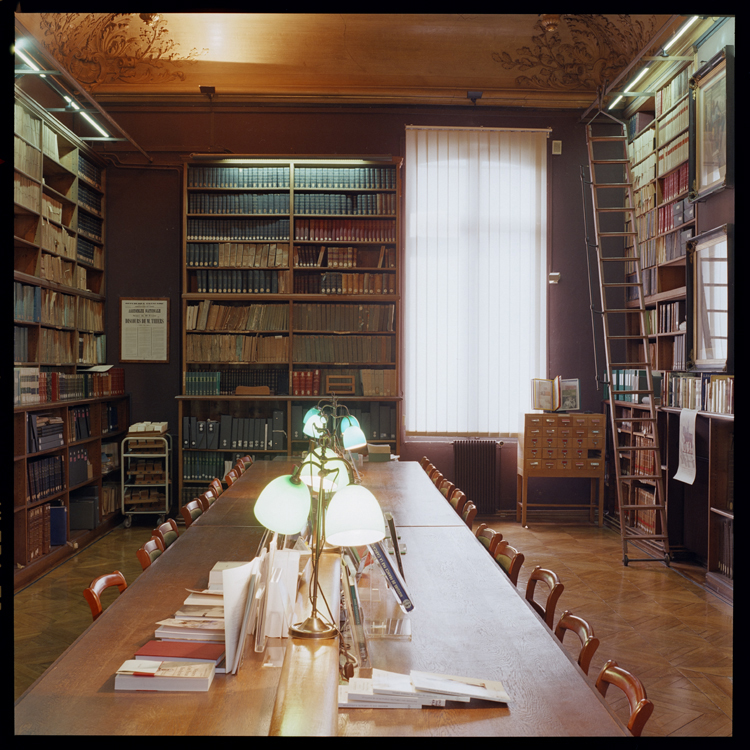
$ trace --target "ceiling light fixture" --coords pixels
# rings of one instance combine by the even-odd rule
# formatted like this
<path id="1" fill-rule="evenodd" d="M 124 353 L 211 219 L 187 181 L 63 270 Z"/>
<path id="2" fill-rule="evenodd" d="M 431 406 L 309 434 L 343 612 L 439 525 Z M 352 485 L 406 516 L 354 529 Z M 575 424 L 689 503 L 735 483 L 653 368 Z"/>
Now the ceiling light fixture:
<path id="1" fill-rule="evenodd" d="M 546 32 L 551 33 L 556 31 L 559 25 L 560 21 L 560 14 L 539 14 L 541 19 L 541 23 Z"/>

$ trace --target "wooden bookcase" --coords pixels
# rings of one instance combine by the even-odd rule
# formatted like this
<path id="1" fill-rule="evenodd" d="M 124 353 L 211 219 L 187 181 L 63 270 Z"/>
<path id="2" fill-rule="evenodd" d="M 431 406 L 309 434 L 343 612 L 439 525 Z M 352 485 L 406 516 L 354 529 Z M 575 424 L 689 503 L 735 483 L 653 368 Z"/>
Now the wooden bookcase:
<path id="1" fill-rule="evenodd" d="M 631 245 L 630 252 L 640 254 L 645 301 L 649 352 L 642 352 L 640 343 L 628 342 L 627 361 L 635 362 L 649 361 L 661 388 L 658 429 L 665 484 L 670 551 L 676 559 L 690 559 L 706 567 L 706 584 L 731 600 L 733 588 L 733 476 L 734 414 L 710 412 L 704 391 L 711 374 L 689 371 L 690 351 L 688 315 L 691 307 L 687 256 L 690 240 L 713 227 L 699 225 L 702 203 L 688 200 L 690 143 L 689 82 L 695 66 L 686 62 L 657 85 L 655 97 L 645 101 L 631 120 L 629 154 L 635 190 L 637 245 Z M 674 479 L 679 465 L 678 443 L 681 407 L 697 409 L 696 432 L 697 476 L 692 486 Z M 649 445 L 653 438 L 638 420 L 619 424 L 618 445 Z M 623 420 L 644 415 L 647 406 L 617 399 L 615 383 L 607 407 Z M 626 484 L 627 502 L 647 504 L 655 491 L 654 481 L 633 479 Z M 647 528 L 659 518 L 649 518 L 649 511 L 629 512 L 626 523 Z M 619 525 L 616 492 L 609 491 L 607 499 L 607 520 Z M 646 465 L 654 456 L 649 451 L 620 453 L 621 460 L 638 460 Z M 634 312 L 626 323 L 629 334 L 640 332 L 640 314 Z M 616 459 L 617 449 L 608 433 L 607 455 L 610 468 Z M 627 467 L 627 473 L 641 473 L 637 467 Z M 627 304 L 638 307 L 637 298 Z"/>
<path id="2" fill-rule="evenodd" d="M 81 368 L 106 362 L 106 343 L 104 323 L 105 287 L 105 192 L 103 164 L 89 147 L 17 87 L 14 108 L 14 405 L 13 444 L 14 466 L 14 585 L 25 585 L 73 552 L 74 546 L 88 543 L 119 519 L 119 506 L 108 486 L 118 479 L 110 462 L 101 456 L 120 453 L 111 448 L 128 428 L 129 404 L 119 369 L 105 375 L 83 374 Z M 85 495 L 97 497 L 96 513 L 79 529 L 77 501 Z M 57 437 L 32 443 L 32 430 L 47 423 L 46 416 L 59 426 L 38 431 L 57 430 Z M 63 519 L 56 544 L 50 544 L 50 514 Z"/>
<path id="3" fill-rule="evenodd" d="M 399 365 L 401 230 L 401 158 L 278 158 L 235 156 L 225 161 L 214 155 L 184 165 L 183 285 L 182 306 L 183 383 L 179 403 L 178 497 L 181 505 L 194 497 L 210 478 L 222 478 L 237 456 L 251 454 L 257 460 L 299 455 L 309 446 L 301 431 L 301 418 L 308 408 L 335 391 L 340 402 L 358 416 L 370 443 L 389 443 L 397 453 L 400 414 Z M 270 394 L 237 394 L 237 389 L 267 386 Z"/>

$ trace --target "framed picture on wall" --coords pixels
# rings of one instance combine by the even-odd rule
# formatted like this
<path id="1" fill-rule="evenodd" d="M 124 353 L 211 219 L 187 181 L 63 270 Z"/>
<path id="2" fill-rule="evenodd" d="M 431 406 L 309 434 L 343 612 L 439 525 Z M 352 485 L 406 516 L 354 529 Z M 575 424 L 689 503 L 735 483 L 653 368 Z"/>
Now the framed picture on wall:
<path id="1" fill-rule="evenodd" d="M 689 119 L 691 149 L 689 162 L 690 200 L 695 201 L 717 191 L 734 185 L 734 102 L 733 47 L 726 47 L 690 78 Z"/>
<path id="2" fill-rule="evenodd" d="M 733 373 L 734 305 L 734 258 L 732 225 L 723 225 L 688 240 L 687 253 L 687 323 L 688 367 L 696 370 Z"/>

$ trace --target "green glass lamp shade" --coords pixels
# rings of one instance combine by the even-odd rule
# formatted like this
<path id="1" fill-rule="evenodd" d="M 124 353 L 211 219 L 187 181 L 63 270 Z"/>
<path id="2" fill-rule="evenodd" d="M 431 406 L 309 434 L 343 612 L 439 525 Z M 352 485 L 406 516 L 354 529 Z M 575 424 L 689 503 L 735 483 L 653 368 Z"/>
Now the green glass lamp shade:
<path id="1" fill-rule="evenodd" d="M 385 523 L 382 511 L 376 498 L 370 491 L 360 485 L 349 485 L 335 493 L 329 505 L 326 515 L 326 529 L 325 538 L 328 543 L 335 546 L 359 546 L 380 541 L 386 536 Z"/>
<path id="2" fill-rule="evenodd" d="M 318 411 L 313 413 L 304 421 L 303 433 L 309 437 L 314 438 L 318 438 L 327 430 L 327 418 Z"/>
<path id="3" fill-rule="evenodd" d="M 365 435 L 359 426 L 351 425 L 342 434 L 344 448 L 347 450 L 352 450 L 363 447 L 367 444 Z"/>
<path id="4" fill-rule="evenodd" d="M 326 448 L 321 455 L 311 452 L 306 455 L 301 464 L 300 469 L 300 480 L 310 487 L 313 492 L 319 492 L 322 484 L 322 489 L 326 492 L 331 492 L 335 490 L 337 486 L 332 477 L 327 476 L 322 479 L 319 474 L 321 467 L 338 456 L 333 450 Z"/>
<path id="5" fill-rule="evenodd" d="M 291 481 L 291 476 L 285 475 L 272 480 L 261 492 L 255 504 L 254 512 L 257 519 L 264 527 L 281 534 L 294 534 L 300 532 L 306 524 L 310 509 L 311 498 L 308 486 L 303 483 L 297 484 Z"/>
<path id="6" fill-rule="evenodd" d="M 350 414 L 341 418 L 340 423 L 340 430 L 342 434 L 351 427 L 360 427 L 360 424 L 356 417 Z"/>

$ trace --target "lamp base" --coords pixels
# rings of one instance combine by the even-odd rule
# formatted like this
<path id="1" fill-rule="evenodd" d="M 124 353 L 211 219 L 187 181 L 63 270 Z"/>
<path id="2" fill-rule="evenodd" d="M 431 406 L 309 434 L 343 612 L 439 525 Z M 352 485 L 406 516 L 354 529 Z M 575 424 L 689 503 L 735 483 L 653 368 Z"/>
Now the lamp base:
<path id="1" fill-rule="evenodd" d="M 338 633 L 338 629 L 334 626 L 326 622 L 317 616 L 311 616 L 304 621 L 291 626 L 289 632 L 291 637 L 314 639 L 319 639 L 334 638 Z"/>

